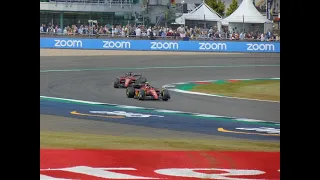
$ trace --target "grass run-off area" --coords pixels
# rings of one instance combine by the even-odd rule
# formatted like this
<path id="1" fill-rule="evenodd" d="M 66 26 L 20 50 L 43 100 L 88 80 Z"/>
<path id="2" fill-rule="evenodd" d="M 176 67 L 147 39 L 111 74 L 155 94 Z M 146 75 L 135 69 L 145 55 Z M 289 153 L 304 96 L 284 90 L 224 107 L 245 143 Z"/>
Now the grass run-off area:
<path id="1" fill-rule="evenodd" d="M 201 84 L 194 86 L 190 91 L 199 92 L 226 96 L 244 98 L 255 99 L 275 101 L 280 101 L 280 79 L 273 79 L 271 80 L 252 80 L 230 81 L 219 81 L 207 84 Z"/>
<path id="2" fill-rule="evenodd" d="M 56 132 L 40 131 L 40 148 L 54 148 L 77 149 L 128 149 L 151 150 L 221 150 L 244 151 L 280 151 L 280 142 L 272 141 L 263 141 L 235 140 L 228 140 L 214 139 L 210 140 L 192 139 L 159 139 L 143 138 L 133 137 L 115 136 L 107 135 L 85 134 L 80 133 L 60 132 Z"/>

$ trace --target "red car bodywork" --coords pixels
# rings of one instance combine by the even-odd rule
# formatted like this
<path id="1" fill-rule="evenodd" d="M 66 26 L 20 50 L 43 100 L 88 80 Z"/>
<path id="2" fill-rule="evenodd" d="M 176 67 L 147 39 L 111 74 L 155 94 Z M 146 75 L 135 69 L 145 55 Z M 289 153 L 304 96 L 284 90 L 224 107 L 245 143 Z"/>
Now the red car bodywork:
<path id="1" fill-rule="evenodd" d="M 122 77 L 119 77 L 120 83 L 121 84 L 122 84 L 124 88 L 125 86 L 125 88 L 129 86 L 130 84 L 134 83 L 137 79 L 137 77 L 135 76 L 126 76 Z"/>
<path id="2" fill-rule="evenodd" d="M 135 89 L 135 95 L 137 96 L 140 90 L 144 90 L 145 92 L 146 97 L 151 97 L 153 99 L 158 100 L 160 95 L 160 90 L 156 88 L 149 86 L 142 86 L 138 89 Z"/>

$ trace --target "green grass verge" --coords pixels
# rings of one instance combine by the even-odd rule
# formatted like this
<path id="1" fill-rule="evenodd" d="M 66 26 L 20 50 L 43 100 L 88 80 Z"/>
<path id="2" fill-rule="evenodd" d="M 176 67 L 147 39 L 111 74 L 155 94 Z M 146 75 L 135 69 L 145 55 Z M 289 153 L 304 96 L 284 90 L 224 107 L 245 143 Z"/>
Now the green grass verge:
<path id="1" fill-rule="evenodd" d="M 257 99 L 263 100 L 280 101 L 280 80 L 245 80 L 243 81 L 231 82 L 227 82 L 221 83 L 217 82 L 208 84 L 203 84 L 195 86 L 190 91 L 199 92 L 213 94 L 215 94 L 225 96 L 244 98 Z"/>
<path id="2" fill-rule="evenodd" d="M 85 149 L 129 149 L 152 150 L 218 150 L 253 151 L 280 151 L 280 142 L 255 141 L 239 140 L 222 140 L 214 139 L 210 140 L 192 139 L 161 139 L 141 138 L 133 137 L 115 136 L 107 135 L 85 134 L 80 133 L 60 132 L 56 132 L 40 131 L 40 148 L 50 148 Z"/>

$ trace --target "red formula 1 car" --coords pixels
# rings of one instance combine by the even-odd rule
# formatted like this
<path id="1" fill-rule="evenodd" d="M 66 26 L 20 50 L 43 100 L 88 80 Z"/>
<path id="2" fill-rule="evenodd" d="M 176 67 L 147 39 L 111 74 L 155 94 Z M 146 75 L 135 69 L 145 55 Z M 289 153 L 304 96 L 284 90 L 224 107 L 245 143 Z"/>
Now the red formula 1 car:
<path id="1" fill-rule="evenodd" d="M 142 74 L 137 74 L 130 72 L 128 73 L 126 73 L 125 76 L 119 77 L 114 80 L 114 88 L 126 88 L 133 85 L 134 84 L 142 84 L 148 81 L 147 80 L 145 77 L 142 77 Z"/>
<path id="2" fill-rule="evenodd" d="M 132 87 L 128 87 L 126 90 L 126 94 L 128 98 L 132 98 L 142 100 L 160 100 L 167 101 L 171 98 L 168 90 L 164 89 L 161 90 L 157 88 L 150 86 L 148 82 L 146 82 L 146 83 L 139 86 Z"/>

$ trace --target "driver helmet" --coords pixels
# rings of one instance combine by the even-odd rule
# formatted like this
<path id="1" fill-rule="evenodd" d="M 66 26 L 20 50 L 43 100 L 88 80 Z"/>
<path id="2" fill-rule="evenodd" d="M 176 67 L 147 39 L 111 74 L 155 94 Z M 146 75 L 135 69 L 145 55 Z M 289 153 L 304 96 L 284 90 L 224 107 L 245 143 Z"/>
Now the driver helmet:
<path id="1" fill-rule="evenodd" d="M 145 86 L 147 87 L 151 87 L 150 86 L 149 82 L 145 82 Z"/>

